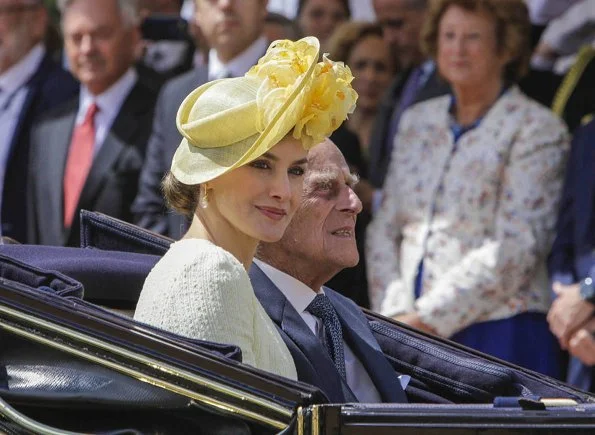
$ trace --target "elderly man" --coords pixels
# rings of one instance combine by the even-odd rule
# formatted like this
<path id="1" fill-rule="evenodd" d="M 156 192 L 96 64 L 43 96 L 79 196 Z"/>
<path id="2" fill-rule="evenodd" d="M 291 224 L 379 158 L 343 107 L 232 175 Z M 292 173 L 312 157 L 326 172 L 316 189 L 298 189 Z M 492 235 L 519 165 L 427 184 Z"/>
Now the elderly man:
<path id="1" fill-rule="evenodd" d="M 406 397 L 395 372 L 384 356 L 361 310 L 350 300 L 322 285 L 343 268 L 354 266 L 359 260 L 354 233 L 356 217 L 362 206 L 353 190 L 356 180 L 340 151 L 331 141 L 327 140 L 310 151 L 308 158 L 308 170 L 304 183 L 303 201 L 280 242 L 260 245 L 250 275 L 256 295 L 268 314 L 276 324 L 295 361 L 299 380 L 318 386 L 332 402 L 406 402 Z"/>
<path id="2" fill-rule="evenodd" d="M 140 83 L 133 65 L 140 38 L 139 20 L 136 0 L 65 0 L 58 2 L 62 12 L 62 26 L 69 65 L 74 75 L 81 83 L 79 97 L 49 113 L 35 125 L 31 138 L 29 205 L 29 242 L 54 245 L 79 245 L 79 211 L 83 209 L 96 210 L 124 220 L 131 220 L 130 206 L 135 196 L 146 143 L 149 135 L 156 95 Z"/>
<path id="3" fill-rule="evenodd" d="M 41 0 L 0 0 L 0 129 L 3 133 L 0 137 L 0 183 L 1 235 L 10 237 L 22 242 L 26 241 L 26 201 L 27 181 L 26 176 L 29 151 L 29 135 L 35 118 L 57 105 L 73 97 L 78 88 L 74 79 L 52 60 L 43 42 L 48 26 L 48 14 Z"/>
<path id="4" fill-rule="evenodd" d="M 181 102 L 192 90 L 208 81 L 221 78 L 242 76 L 251 68 L 266 51 L 268 43 L 262 33 L 267 12 L 267 0 L 196 0 L 195 18 L 210 49 L 207 66 L 202 66 L 179 77 L 166 84 L 160 94 L 156 110 L 152 133 L 148 146 L 146 159 L 141 176 L 138 196 L 133 207 L 136 223 L 140 226 L 177 239 L 183 234 L 187 224 L 182 216 L 171 213 L 167 214 L 161 191 L 161 180 L 169 168 L 175 151 L 181 139 L 175 123 L 176 115 Z"/>

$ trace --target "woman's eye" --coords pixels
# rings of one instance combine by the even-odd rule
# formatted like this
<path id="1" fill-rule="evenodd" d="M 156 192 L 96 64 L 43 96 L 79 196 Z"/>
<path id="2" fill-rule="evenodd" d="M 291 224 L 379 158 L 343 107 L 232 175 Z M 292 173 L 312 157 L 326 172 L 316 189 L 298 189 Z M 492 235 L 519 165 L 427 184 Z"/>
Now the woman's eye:
<path id="1" fill-rule="evenodd" d="M 288 172 L 292 175 L 297 176 L 302 176 L 305 172 L 304 168 L 300 166 L 298 166 L 290 168 Z"/>
<path id="2" fill-rule="evenodd" d="M 251 166 L 258 169 L 270 169 L 270 166 L 268 162 L 264 160 L 256 160 L 258 161 L 254 161 L 249 165 Z"/>

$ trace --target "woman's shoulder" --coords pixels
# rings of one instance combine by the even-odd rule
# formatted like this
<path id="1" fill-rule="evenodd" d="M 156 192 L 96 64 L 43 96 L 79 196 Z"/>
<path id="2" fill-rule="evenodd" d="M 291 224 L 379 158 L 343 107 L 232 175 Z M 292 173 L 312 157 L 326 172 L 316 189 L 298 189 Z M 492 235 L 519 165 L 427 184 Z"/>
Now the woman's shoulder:
<path id="1" fill-rule="evenodd" d="M 524 114 L 519 120 L 523 126 L 528 128 L 532 126 L 537 126 L 541 128 L 547 126 L 561 132 L 566 131 L 565 125 L 562 119 L 554 113 L 551 109 L 547 107 L 523 93 L 518 86 L 514 86 L 509 94 L 509 100 L 517 104 Z"/>
<path id="2" fill-rule="evenodd" d="M 178 295 L 187 294 L 192 297 L 205 293 L 211 294 L 211 298 L 220 297 L 224 294 L 235 294 L 239 297 L 252 293 L 249 278 L 242 264 L 229 252 L 206 240 L 194 239 L 185 239 L 172 244 L 169 250 L 155 266 L 146 279 L 144 289 L 158 288 L 159 293 L 165 293 L 172 292 Z"/>
<path id="3" fill-rule="evenodd" d="M 210 267 L 226 267 L 243 269 L 242 265 L 232 254 L 220 247 L 205 239 L 200 239 L 192 238 L 190 239 L 184 239 L 173 243 L 163 258 L 178 268 L 185 268 L 197 264 Z"/>
<path id="4" fill-rule="evenodd" d="M 401 122 L 407 124 L 434 124 L 442 122 L 447 118 L 447 114 L 451 99 L 450 95 L 444 95 L 417 102 L 412 105 L 404 112 Z"/>

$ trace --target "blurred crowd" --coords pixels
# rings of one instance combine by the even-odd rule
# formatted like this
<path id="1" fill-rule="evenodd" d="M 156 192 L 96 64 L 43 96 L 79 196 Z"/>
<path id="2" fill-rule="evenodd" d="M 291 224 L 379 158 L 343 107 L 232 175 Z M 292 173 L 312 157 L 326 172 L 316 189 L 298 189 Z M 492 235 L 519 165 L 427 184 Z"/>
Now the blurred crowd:
<path id="1" fill-rule="evenodd" d="M 316 36 L 330 58 L 350 66 L 359 98 L 354 114 L 331 136 L 360 180 L 355 189 L 363 204 L 356 228 L 360 265 L 342 271 L 327 284 L 364 307 L 501 358 L 595 391 L 592 375 L 595 358 L 595 28 L 595 0 L 226 0 L 0 0 L 0 120 L 1 236 L 23 243 L 78 246 L 80 237 L 80 209 L 98 211 L 177 239 L 188 226 L 187 217 L 167 211 L 160 186 L 181 138 L 174 121 L 181 102 L 194 88 L 209 81 L 245 75 L 274 40 Z"/>

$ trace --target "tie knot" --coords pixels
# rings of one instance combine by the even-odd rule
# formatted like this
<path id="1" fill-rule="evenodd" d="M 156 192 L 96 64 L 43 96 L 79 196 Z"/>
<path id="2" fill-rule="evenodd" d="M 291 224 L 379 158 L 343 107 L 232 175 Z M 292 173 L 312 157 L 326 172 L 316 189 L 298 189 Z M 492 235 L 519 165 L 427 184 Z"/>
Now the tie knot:
<path id="1" fill-rule="evenodd" d="M 323 320 L 333 317 L 336 314 L 333 306 L 327 296 L 323 294 L 318 294 L 307 307 L 306 311 L 310 312 L 313 315 Z"/>
<path id="2" fill-rule="evenodd" d="M 87 122 L 93 119 L 98 111 L 99 111 L 99 107 L 98 106 L 94 101 L 89 107 L 87 110 L 85 117 L 85 121 Z"/>

